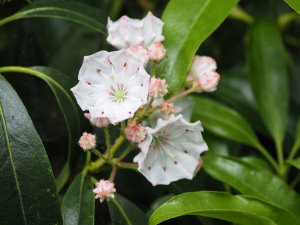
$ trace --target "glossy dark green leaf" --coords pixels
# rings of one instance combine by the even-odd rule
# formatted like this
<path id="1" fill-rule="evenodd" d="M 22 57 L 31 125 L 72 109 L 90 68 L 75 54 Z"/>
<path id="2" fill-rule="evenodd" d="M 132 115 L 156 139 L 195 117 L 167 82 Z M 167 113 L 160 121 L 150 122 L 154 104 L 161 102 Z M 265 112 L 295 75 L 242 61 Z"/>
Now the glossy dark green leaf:
<path id="1" fill-rule="evenodd" d="M 200 120 L 205 128 L 214 134 L 223 137 L 245 144 L 255 147 L 260 145 L 258 141 L 257 137 L 253 130 L 246 120 L 237 112 L 213 100 L 207 98 L 199 97 L 194 98 L 196 105 L 192 116 L 192 120 Z"/>
<path id="2" fill-rule="evenodd" d="M 251 72 L 252 87 L 256 100 L 260 114 L 266 126 L 278 145 L 281 145 L 283 140 L 286 128 L 287 120 L 289 96 L 288 95 L 288 78 L 285 51 L 281 38 L 280 33 L 275 23 L 267 20 L 259 20 L 253 24 L 250 30 L 248 40 L 248 50 L 249 54 L 248 58 Z"/>
<path id="3" fill-rule="evenodd" d="M 295 136 L 295 140 L 292 148 L 291 151 L 289 158 L 290 159 L 294 158 L 296 154 L 300 147 L 300 116 L 298 119 L 296 131 Z"/>
<path id="4" fill-rule="evenodd" d="M 94 194 L 91 187 L 89 181 L 85 177 L 85 175 L 81 173 L 74 180 L 68 189 L 66 193 L 62 202 L 62 212 L 64 225 L 94 225 L 94 219 L 95 199 Z"/>
<path id="5" fill-rule="evenodd" d="M 194 215 L 214 218 L 224 220 L 242 225 L 287 225 L 285 224 L 294 225 L 299 225 L 299 221 L 291 214 L 285 210 L 274 206 L 266 202 L 251 197 L 241 196 L 233 196 L 227 193 L 217 192 L 192 192 L 186 193 L 174 197 L 158 208 L 151 216 L 149 220 L 149 225 L 156 225 L 166 220 L 186 215 Z"/>
<path id="6" fill-rule="evenodd" d="M 284 0 L 287 4 L 297 12 L 300 14 L 300 1 L 298 0 Z"/>
<path id="7" fill-rule="evenodd" d="M 69 77 L 57 70 L 47 67 L 32 67 L 32 68 L 12 66 L 13 67 L 0 67 L 0 72 L 6 73 L 7 72 L 12 72 L 35 76 L 41 79 L 47 83 L 55 96 L 61 110 L 63 114 L 68 129 L 69 143 L 69 151 L 68 160 L 70 157 L 73 144 L 76 142 L 79 135 L 80 125 L 78 109 L 75 102 L 73 97 L 70 92 L 70 88 L 76 84 L 72 81 Z M 70 171 L 69 170 L 69 159 L 57 179 L 57 187 L 59 191 L 68 179 Z"/>
<path id="8" fill-rule="evenodd" d="M 291 160 L 287 160 L 287 164 L 288 163 L 296 168 L 300 170 L 300 158 L 296 158 L 298 159 Z"/>
<path id="9" fill-rule="evenodd" d="M 171 0 L 167 6 L 163 14 L 162 18 L 165 23 L 164 32 L 165 39 L 164 44 L 168 52 L 168 57 L 157 67 L 157 74 L 167 80 L 170 93 L 174 93 L 182 86 L 194 55 L 202 42 L 223 22 L 233 7 L 237 4 L 238 0 L 228 0 L 224 1 L 214 0 L 190 0 L 187 2 L 180 0 Z"/>
<path id="10" fill-rule="evenodd" d="M 6 225 L 14 224 L 19 225 L 38 225 L 43 224 L 47 225 L 62 224 L 60 209 L 52 170 L 46 153 L 42 143 L 23 104 L 16 93 L 3 76 L 0 76 L 0 171 L 0 181 L 1 185 L 0 198 L 0 223 Z"/>
<path id="11" fill-rule="evenodd" d="M 131 202 L 125 198 L 118 194 L 115 194 L 115 198 L 110 200 L 108 203 L 111 218 L 112 222 L 113 225 L 147 225 L 147 220 L 145 215 L 144 212 Z"/>
<path id="12" fill-rule="evenodd" d="M 300 196 L 280 178 L 272 173 L 270 170 L 255 166 L 248 163 L 237 158 L 221 156 L 209 153 L 205 156 L 204 163 L 204 168 L 206 172 L 216 179 L 217 179 L 228 184 L 244 194 L 255 196 L 274 204 L 284 208 L 288 210 L 300 219 L 299 211 L 300 205 Z"/>
<path id="13" fill-rule="evenodd" d="M 35 18 L 45 17 L 50 18 L 57 18 L 71 21 L 82 25 L 90 29 L 98 32 L 102 34 L 106 34 L 106 18 L 101 17 L 102 13 L 101 11 L 91 6 L 82 3 L 69 1 L 53 0 L 47 0 L 45 1 L 38 1 L 31 4 L 12 15 L 1 20 L 0 21 L 0 26 L 13 21 L 22 19 Z"/>

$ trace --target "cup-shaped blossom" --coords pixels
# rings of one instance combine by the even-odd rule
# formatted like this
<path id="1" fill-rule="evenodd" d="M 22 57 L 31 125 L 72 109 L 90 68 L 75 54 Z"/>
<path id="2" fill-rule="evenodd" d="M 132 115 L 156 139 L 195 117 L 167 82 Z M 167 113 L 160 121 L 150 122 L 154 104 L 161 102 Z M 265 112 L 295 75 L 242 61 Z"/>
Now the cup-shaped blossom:
<path id="1" fill-rule="evenodd" d="M 96 194 L 95 198 L 100 200 L 100 202 L 102 202 L 107 199 L 108 201 L 110 197 L 111 198 L 114 198 L 114 194 L 116 191 L 116 189 L 114 187 L 114 183 L 108 180 L 105 180 L 101 179 L 100 181 L 96 183 L 96 186 L 94 190 L 93 188 L 93 192 Z"/>
<path id="2" fill-rule="evenodd" d="M 92 134 L 85 132 L 84 132 L 80 138 L 78 143 L 81 148 L 85 151 L 93 149 L 96 147 L 96 136 Z"/>
<path id="3" fill-rule="evenodd" d="M 146 128 L 139 124 L 134 124 L 132 125 L 128 125 L 125 129 L 125 135 L 127 139 L 128 140 L 136 143 L 140 143 L 142 141 L 146 138 L 146 134 L 147 134 Z"/>
<path id="4" fill-rule="evenodd" d="M 141 151 L 133 160 L 139 164 L 138 170 L 154 185 L 161 184 L 169 184 L 169 183 L 183 178 L 192 179 L 196 170 L 197 170 L 199 161 L 200 154 L 208 149 L 207 145 L 203 139 L 201 133 L 203 130 L 200 121 L 194 123 L 190 123 L 185 120 L 182 115 L 176 116 L 172 115 L 166 120 L 158 119 L 157 125 L 154 129 L 147 127 L 147 136 L 145 140 L 138 145 Z"/>
<path id="5" fill-rule="evenodd" d="M 84 113 L 84 116 L 90 121 L 91 125 L 92 125 L 99 128 L 108 126 L 110 123 L 109 119 L 108 119 L 105 117 L 96 117 L 92 118 L 90 113 Z"/>
<path id="6" fill-rule="evenodd" d="M 216 62 L 213 58 L 206 56 L 195 56 L 190 70 L 187 77 L 187 80 L 193 82 L 198 86 L 204 91 L 209 92 L 215 91 L 217 87 L 218 83 L 220 79 L 220 75 L 216 72 L 217 66 Z"/>
<path id="7" fill-rule="evenodd" d="M 113 52 L 101 51 L 92 55 L 84 57 L 84 61 L 79 73 L 79 83 L 71 89 L 78 103 L 82 110 L 88 110 L 92 118 L 106 118 L 113 124 L 133 117 L 138 108 L 147 103 L 149 88 L 149 83 L 150 75 L 145 70 L 142 63 L 125 50 L 121 50 Z"/>
<path id="8" fill-rule="evenodd" d="M 161 42 L 153 42 L 148 48 L 149 59 L 154 62 L 158 62 L 162 60 L 166 55 L 166 50 Z"/>
<path id="9" fill-rule="evenodd" d="M 165 93 L 166 95 L 168 91 L 168 86 L 165 80 L 163 79 L 152 77 L 150 81 L 149 94 L 149 96 L 156 99 L 156 98 L 160 98 L 164 97 Z"/>
<path id="10" fill-rule="evenodd" d="M 128 48 L 131 46 L 142 46 L 145 48 L 149 47 L 153 42 L 160 42 L 164 40 L 164 36 L 162 35 L 162 31 L 164 23 L 160 19 L 156 17 L 150 12 L 141 20 L 137 19 L 133 19 L 126 16 L 122 16 L 118 21 L 114 22 L 108 19 L 107 29 L 108 27 L 108 34 L 107 40 L 110 44 L 119 49 L 123 49 Z"/>

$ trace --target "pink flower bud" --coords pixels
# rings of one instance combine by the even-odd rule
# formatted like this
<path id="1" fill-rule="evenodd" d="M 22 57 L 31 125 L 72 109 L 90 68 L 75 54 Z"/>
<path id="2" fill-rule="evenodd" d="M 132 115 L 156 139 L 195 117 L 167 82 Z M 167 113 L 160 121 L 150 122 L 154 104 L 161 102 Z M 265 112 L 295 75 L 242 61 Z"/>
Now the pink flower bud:
<path id="1" fill-rule="evenodd" d="M 147 50 L 145 49 L 141 46 L 135 45 L 136 46 L 132 46 L 127 49 L 127 50 L 129 53 L 130 54 L 135 58 L 143 62 L 143 65 L 146 65 L 147 64 L 149 60 L 149 56 Z"/>
<path id="2" fill-rule="evenodd" d="M 135 125 L 130 125 L 125 128 L 125 135 L 128 140 L 134 142 L 139 143 L 143 141 L 146 137 L 147 133 L 146 128 L 139 124 L 138 125 L 134 124 Z"/>
<path id="3" fill-rule="evenodd" d="M 216 90 L 218 83 L 220 79 L 220 75 L 216 72 L 217 66 L 216 62 L 213 58 L 206 56 L 200 56 L 196 55 L 194 59 L 191 67 L 187 77 L 187 81 L 194 82 L 195 85 L 200 87 L 202 91 L 211 92 L 215 90 Z"/>
<path id="4" fill-rule="evenodd" d="M 150 81 L 149 92 L 149 96 L 155 98 L 160 98 L 164 96 L 168 91 L 168 89 L 167 91 L 168 86 L 165 80 L 163 79 L 152 77 Z"/>
<path id="5" fill-rule="evenodd" d="M 199 78 L 199 83 L 200 87 L 203 91 L 210 92 L 215 91 L 217 87 L 218 83 L 220 79 L 220 75 L 216 72 L 205 72 L 207 73 L 203 73 Z"/>
<path id="6" fill-rule="evenodd" d="M 158 62 L 162 60 L 166 55 L 166 50 L 161 42 L 153 42 L 148 48 L 148 52 L 150 60 L 156 62 Z"/>
<path id="7" fill-rule="evenodd" d="M 169 115 L 173 113 L 174 111 L 174 107 L 173 103 L 171 103 L 165 102 L 161 104 L 161 109 L 160 109 L 162 113 L 167 114 L 165 115 Z"/>
<path id="8" fill-rule="evenodd" d="M 88 120 L 89 118 L 89 120 L 91 124 L 92 125 L 99 128 L 108 126 L 110 123 L 109 119 L 105 117 L 96 117 L 92 118 L 90 114 L 91 113 L 84 113 L 84 115 Z"/>
<path id="9" fill-rule="evenodd" d="M 114 183 L 110 182 L 109 180 L 105 180 L 101 179 L 100 181 L 96 183 L 96 188 L 92 191 L 96 194 L 95 198 L 98 199 L 100 199 L 100 202 L 103 202 L 105 199 L 114 198 L 114 194 L 116 191 L 116 189 L 114 187 Z"/>
<path id="10" fill-rule="evenodd" d="M 84 132 L 80 138 L 78 144 L 79 142 L 80 147 L 85 151 L 93 149 L 96 147 L 96 136 L 86 132 Z"/>

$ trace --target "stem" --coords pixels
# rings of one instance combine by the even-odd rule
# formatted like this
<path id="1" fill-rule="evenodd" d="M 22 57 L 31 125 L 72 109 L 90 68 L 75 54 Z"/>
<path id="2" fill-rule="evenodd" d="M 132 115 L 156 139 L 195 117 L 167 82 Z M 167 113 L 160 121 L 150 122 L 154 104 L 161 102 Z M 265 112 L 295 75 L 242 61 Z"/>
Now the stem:
<path id="1" fill-rule="evenodd" d="M 269 153 L 262 145 L 258 144 L 257 147 L 257 148 L 262 155 L 266 158 L 273 167 L 278 174 L 279 172 L 279 170 L 278 165 L 274 159 Z"/>
<path id="2" fill-rule="evenodd" d="M 229 15 L 231 18 L 239 20 L 244 22 L 248 24 L 252 24 L 254 20 L 252 16 L 250 15 L 240 7 L 236 6 L 237 7 L 234 7 L 230 13 L 230 15 Z"/>
<path id="3" fill-rule="evenodd" d="M 123 120 L 121 123 L 121 132 L 123 133 L 126 127 L 126 124 Z"/>
<path id="4" fill-rule="evenodd" d="M 101 152 L 96 149 L 93 149 L 90 151 L 100 158 L 104 159 L 106 162 L 107 159 Z"/>
<path id="5" fill-rule="evenodd" d="M 277 142 L 278 139 L 275 140 L 276 148 L 277 155 L 278 161 L 278 176 L 279 174 L 282 178 L 285 174 L 285 167 L 283 153 L 283 149 L 281 144 L 278 140 Z"/>
<path id="6" fill-rule="evenodd" d="M 98 181 L 95 177 L 90 176 L 90 179 L 91 183 L 95 185 Z"/>
<path id="7" fill-rule="evenodd" d="M 298 183 L 300 180 L 300 172 L 293 181 L 292 181 L 290 186 L 293 188 L 295 188 Z"/>
<path id="8" fill-rule="evenodd" d="M 114 165 L 112 168 L 112 170 L 110 176 L 109 181 L 113 182 L 115 178 L 117 170 L 117 167 Z"/>
<path id="9" fill-rule="evenodd" d="M 152 63 L 150 75 L 152 76 L 150 77 L 154 76 L 155 73 L 156 63 Z"/>
<path id="10" fill-rule="evenodd" d="M 118 158 L 119 161 L 121 161 L 132 151 L 135 146 L 134 144 L 130 143 L 125 150 Z"/>
<path id="11" fill-rule="evenodd" d="M 109 131 L 109 127 L 105 127 L 104 129 L 105 137 L 106 145 L 108 152 L 109 152 L 111 148 L 111 144 Z M 110 154 L 107 155 L 112 156 Z"/>
<path id="12" fill-rule="evenodd" d="M 174 102 L 175 101 L 193 92 L 198 89 L 200 88 L 197 86 L 195 86 L 191 88 L 179 93 L 179 94 L 176 95 L 166 101 L 168 103 Z"/>
<path id="13" fill-rule="evenodd" d="M 85 166 L 86 166 L 90 163 L 91 159 L 91 153 L 89 150 L 86 154 L 86 159 Z"/>
<path id="14" fill-rule="evenodd" d="M 121 146 L 125 141 L 126 140 L 124 136 L 119 136 L 116 140 L 114 144 L 112 146 L 110 150 L 110 153 L 112 157 Z M 96 161 L 92 162 L 91 162 L 87 168 L 88 168 L 88 170 L 92 172 L 95 171 L 100 168 L 105 164 L 106 160 L 102 158 L 101 158 Z M 109 153 L 108 150 L 103 154 L 104 158 L 107 158 Z"/>
<path id="15" fill-rule="evenodd" d="M 128 163 L 124 162 L 120 162 L 116 165 L 121 168 L 130 169 L 137 170 L 138 166 L 136 163 Z"/>

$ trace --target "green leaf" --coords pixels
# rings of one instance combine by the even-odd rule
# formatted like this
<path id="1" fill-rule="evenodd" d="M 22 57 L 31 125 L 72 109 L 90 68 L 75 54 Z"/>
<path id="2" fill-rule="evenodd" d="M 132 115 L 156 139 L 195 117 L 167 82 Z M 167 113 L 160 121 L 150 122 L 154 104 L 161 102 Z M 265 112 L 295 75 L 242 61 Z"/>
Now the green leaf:
<path id="1" fill-rule="evenodd" d="M 44 225 L 62 224 L 60 209 L 54 179 L 49 161 L 43 145 L 24 106 L 16 93 L 3 76 L 0 76 L 0 163 L 1 167 L 0 174 L 0 182 L 1 186 L 0 199 L 0 218 L 1 224 L 35 225 L 46 224 Z"/>
<path id="2" fill-rule="evenodd" d="M 181 0 L 171 0 L 167 6 L 163 14 L 162 19 L 165 23 L 164 32 L 165 39 L 164 44 L 168 52 L 168 58 L 159 64 L 156 73 L 166 79 L 168 84 L 169 93 L 175 93 L 183 85 L 188 70 L 195 54 L 200 45 L 225 19 L 229 14 L 232 8 L 237 4 L 238 0 L 228 0 L 224 1 L 214 0 L 191 0 L 187 3 Z"/>
<path id="3" fill-rule="evenodd" d="M 55 96 L 61 110 L 63 114 L 68 129 L 69 141 L 69 151 L 68 158 L 67 162 L 57 180 L 57 187 L 59 191 L 63 187 L 67 180 L 70 172 L 69 167 L 69 160 L 71 156 L 71 150 L 79 135 L 80 123 L 78 109 L 74 101 L 73 97 L 70 93 L 70 88 L 76 84 L 72 81 L 69 77 L 57 70 L 47 67 L 32 67 L 32 68 L 13 66 L 8 67 L 0 67 L 0 73 L 13 72 L 22 73 L 20 74 L 36 76 L 41 79 L 47 83 Z"/>
<path id="4" fill-rule="evenodd" d="M 192 120 L 200 120 L 202 123 L 205 129 L 216 135 L 236 141 L 245 144 L 255 147 L 261 146 L 260 145 L 256 135 L 251 127 L 245 119 L 237 112 L 213 100 L 207 98 L 199 97 L 195 97 L 194 99 L 196 103 L 195 109 L 192 116 Z"/>
<path id="5" fill-rule="evenodd" d="M 64 225 L 94 225 L 94 218 L 95 200 L 94 195 L 91 189 L 89 181 L 85 177 L 84 173 L 80 173 L 74 180 L 68 189 L 63 199 L 62 204 L 62 212 Z"/>
<path id="6" fill-rule="evenodd" d="M 300 170 L 300 158 L 296 158 L 298 159 L 291 160 L 287 160 L 287 164 L 288 163 L 296 168 Z"/>
<path id="7" fill-rule="evenodd" d="M 82 25 L 94 31 L 98 32 L 102 34 L 106 34 L 106 18 L 101 18 L 102 11 L 98 10 L 91 6 L 82 3 L 69 1 L 53 0 L 47 0 L 43 1 L 38 1 L 31 4 L 12 15 L 1 20 L 0 21 L 0 26 L 1 26 L 12 21 L 23 19 L 47 17 L 48 18 L 57 18 L 66 20 L 74 22 Z"/>
<path id="8" fill-rule="evenodd" d="M 111 199 L 108 203 L 110 214 L 112 220 L 112 224 L 115 225 L 147 225 L 147 220 L 145 214 L 135 205 L 129 201 L 125 198 L 118 194 L 115 194 L 115 198 Z"/>
<path id="9" fill-rule="evenodd" d="M 298 13 L 300 14 L 300 1 L 298 0 L 284 0 L 286 3 Z"/>
<path id="10" fill-rule="evenodd" d="M 205 155 L 204 164 L 204 168 L 206 172 L 216 179 L 217 179 L 228 184 L 244 194 L 255 196 L 288 210 L 300 219 L 299 211 L 300 205 L 300 196 L 280 178 L 267 169 L 265 169 L 252 165 L 237 158 L 221 156 L 209 153 Z"/>
<path id="11" fill-rule="evenodd" d="M 288 95 L 288 78 L 285 51 L 278 28 L 273 22 L 266 20 L 258 20 L 251 28 L 249 32 L 248 47 L 249 57 L 248 57 L 251 73 L 252 88 L 254 93 L 260 114 L 267 128 L 274 138 L 278 146 L 282 144 L 286 128 L 288 109 L 289 96 Z"/>
<path id="12" fill-rule="evenodd" d="M 300 145 L 300 116 L 298 119 L 296 131 L 295 136 L 295 141 L 291 150 L 289 157 L 290 160 L 294 158 L 297 153 L 298 149 L 299 151 Z"/>
<path id="13" fill-rule="evenodd" d="M 294 216 L 283 209 L 274 206 L 266 202 L 251 197 L 241 196 L 233 196 L 227 193 L 217 192 L 192 192 L 186 193 L 174 197 L 157 209 L 151 216 L 149 220 L 149 225 L 156 225 L 166 220 L 186 215 L 193 215 L 209 217 L 223 220 L 242 225 L 287 225 L 285 224 L 294 225 L 299 225 L 299 221 Z"/>

